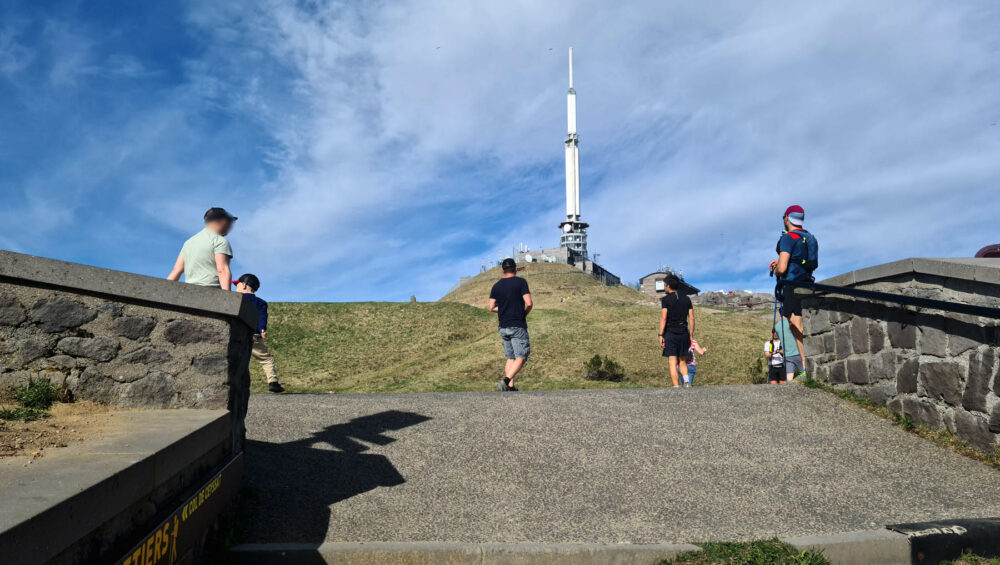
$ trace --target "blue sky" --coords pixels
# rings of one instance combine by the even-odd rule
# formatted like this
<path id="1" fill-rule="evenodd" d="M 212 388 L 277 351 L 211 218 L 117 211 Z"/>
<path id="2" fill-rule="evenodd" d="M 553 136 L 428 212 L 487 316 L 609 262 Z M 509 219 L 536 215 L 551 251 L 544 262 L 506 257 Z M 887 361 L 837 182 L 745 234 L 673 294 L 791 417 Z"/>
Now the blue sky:
<path id="1" fill-rule="evenodd" d="M 983 245 L 1000 241 L 996 219 L 1000 210 L 1000 5 L 995 2 L 845 1 L 833 3 L 639 1 L 621 4 L 583 0 L 568 2 L 346 2 L 253 0 L 198 2 L 0 2 L 0 248 L 165 277 L 184 239 L 199 229 L 205 208 L 222 205 L 241 217 L 232 236 L 237 272 L 253 271 L 263 279 L 262 297 L 276 300 L 436 300 L 462 276 L 477 273 L 483 258 L 523 242 L 535 248 L 555 245 L 564 204 L 563 161 L 567 46 L 574 45 L 581 143 L 582 214 L 591 227 L 590 245 L 609 269 L 632 281 L 664 264 L 679 268 L 701 289 L 767 288 L 767 267 L 787 204 L 800 203 L 821 246 L 821 277 L 907 256 L 970 256 Z"/>

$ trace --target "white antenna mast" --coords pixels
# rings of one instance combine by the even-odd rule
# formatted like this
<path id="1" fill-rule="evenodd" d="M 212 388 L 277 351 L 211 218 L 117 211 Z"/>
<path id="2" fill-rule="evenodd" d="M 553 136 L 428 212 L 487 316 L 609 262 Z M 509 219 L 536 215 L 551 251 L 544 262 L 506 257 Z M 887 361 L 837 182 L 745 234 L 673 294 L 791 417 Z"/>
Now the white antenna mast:
<path id="1" fill-rule="evenodd" d="M 571 46 L 569 49 L 569 88 L 572 89 L 573 87 L 573 49 Z"/>
<path id="2" fill-rule="evenodd" d="M 565 140 L 565 166 L 566 220 L 558 225 L 563 231 L 560 241 L 561 247 L 565 247 L 578 256 L 584 258 L 588 257 L 586 238 L 586 229 L 589 225 L 581 220 L 580 203 L 579 158 L 577 127 L 576 93 L 574 88 L 573 65 L 573 48 L 570 46 L 568 63 L 569 79 L 569 88 L 567 94 L 567 136 Z"/>

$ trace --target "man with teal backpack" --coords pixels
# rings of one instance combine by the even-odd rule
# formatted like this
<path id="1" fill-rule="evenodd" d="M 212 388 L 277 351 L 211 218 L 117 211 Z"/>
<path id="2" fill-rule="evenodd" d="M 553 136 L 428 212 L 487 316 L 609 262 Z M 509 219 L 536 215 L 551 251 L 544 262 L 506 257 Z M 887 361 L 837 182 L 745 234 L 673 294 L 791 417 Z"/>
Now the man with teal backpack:
<path id="1" fill-rule="evenodd" d="M 818 244 L 816 238 L 802 227 L 804 222 L 804 209 L 800 206 L 794 205 L 787 208 L 783 217 L 784 229 L 777 246 L 778 259 L 772 260 L 770 264 L 771 273 L 780 279 L 813 282 L 813 273 L 818 266 Z M 802 374 L 804 370 L 803 323 L 801 302 L 795 295 L 792 288 L 779 287 L 776 297 L 781 300 L 781 316 L 787 319 L 797 347 L 802 357 L 802 367 L 796 367 L 796 374 Z M 784 336 L 779 336 L 783 343 L 787 343 Z"/>

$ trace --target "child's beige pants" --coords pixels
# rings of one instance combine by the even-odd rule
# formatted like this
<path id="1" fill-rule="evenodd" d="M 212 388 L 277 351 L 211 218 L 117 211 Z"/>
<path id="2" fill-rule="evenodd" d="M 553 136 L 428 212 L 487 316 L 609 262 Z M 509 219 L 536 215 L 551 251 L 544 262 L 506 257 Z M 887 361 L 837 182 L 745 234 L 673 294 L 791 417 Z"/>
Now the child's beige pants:
<path id="1" fill-rule="evenodd" d="M 274 359 L 263 339 L 258 334 L 253 336 L 252 354 L 253 358 L 259 361 L 266 377 L 268 383 L 278 382 L 278 378 L 276 372 Z"/>

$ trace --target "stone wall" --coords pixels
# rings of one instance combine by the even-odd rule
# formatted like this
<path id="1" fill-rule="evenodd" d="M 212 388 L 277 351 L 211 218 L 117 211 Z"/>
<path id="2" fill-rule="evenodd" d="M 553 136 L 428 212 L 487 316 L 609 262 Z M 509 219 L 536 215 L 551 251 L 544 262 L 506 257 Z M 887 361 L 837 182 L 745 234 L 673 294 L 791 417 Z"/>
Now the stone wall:
<path id="1" fill-rule="evenodd" d="M 1000 429 L 1000 363 L 997 356 L 1000 345 L 1000 320 L 829 295 L 821 298 L 797 289 L 804 299 L 807 369 L 813 377 L 841 388 L 848 388 L 897 413 L 908 416 L 916 423 L 934 429 L 946 428 L 978 448 L 988 450 L 997 446 Z M 909 259 L 835 277 L 822 283 L 969 304 L 1000 308 L 1000 261 L 992 259 Z"/>
<path id="2" fill-rule="evenodd" d="M 0 389 L 21 385 L 32 379 L 44 379 L 68 388 L 75 398 L 103 403 L 116 408 L 186 408 L 229 409 L 235 417 L 234 441 L 242 442 L 242 423 L 248 400 L 251 338 L 257 322 L 257 310 L 237 293 L 0 251 Z"/>

